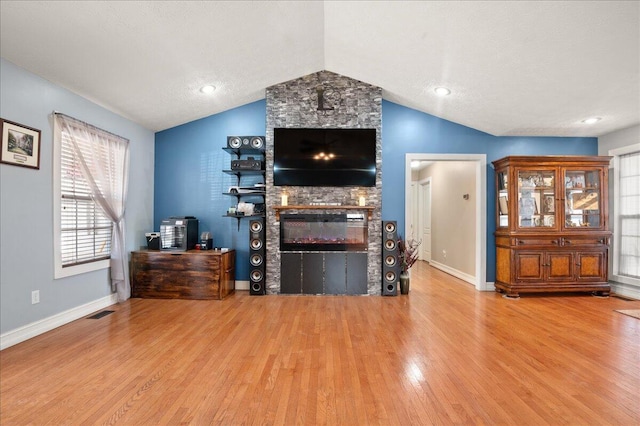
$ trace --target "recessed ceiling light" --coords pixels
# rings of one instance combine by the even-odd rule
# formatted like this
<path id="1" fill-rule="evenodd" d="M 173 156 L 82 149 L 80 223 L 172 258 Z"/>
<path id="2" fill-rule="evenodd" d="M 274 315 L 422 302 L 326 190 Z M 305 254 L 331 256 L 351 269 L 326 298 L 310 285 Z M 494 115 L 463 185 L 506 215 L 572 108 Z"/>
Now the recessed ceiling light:
<path id="1" fill-rule="evenodd" d="M 591 117 L 581 121 L 584 123 L 587 124 L 593 124 L 601 120 L 601 117 Z"/>
<path id="2" fill-rule="evenodd" d="M 440 96 L 446 96 L 450 94 L 451 92 L 448 88 L 444 87 L 438 87 L 434 89 L 435 93 Z"/>
<path id="3" fill-rule="evenodd" d="M 216 89 L 216 87 L 211 85 L 204 85 L 200 90 L 201 92 L 205 94 L 209 94 L 213 93 Z"/>

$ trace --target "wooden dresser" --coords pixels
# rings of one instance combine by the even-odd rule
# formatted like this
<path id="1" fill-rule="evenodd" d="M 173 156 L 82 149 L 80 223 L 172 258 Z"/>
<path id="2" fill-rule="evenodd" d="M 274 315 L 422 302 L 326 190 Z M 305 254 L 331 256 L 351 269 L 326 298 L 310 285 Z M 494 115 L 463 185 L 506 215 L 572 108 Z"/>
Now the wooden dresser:
<path id="1" fill-rule="evenodd" d="M 147 298 L 215 299 L 222 299 L 235 291 L 235 250 L 223 252 L 215 250 L 176 252 L 152 250 L 141 250 L 132 252 L 130 269 L 132 292 L 132 297 Z"/>
<path id="2" fill-rule="evenodd" d="M 590 292 L 605 295 L 611 291 L 608 281 L 608 255 L 611 233 L 608 229 L 608 170 L 610 157 L 576 156 L 511 156 L 493 162 L 496 176 L 496 290 L 515 298 L 522 292 Z"/>

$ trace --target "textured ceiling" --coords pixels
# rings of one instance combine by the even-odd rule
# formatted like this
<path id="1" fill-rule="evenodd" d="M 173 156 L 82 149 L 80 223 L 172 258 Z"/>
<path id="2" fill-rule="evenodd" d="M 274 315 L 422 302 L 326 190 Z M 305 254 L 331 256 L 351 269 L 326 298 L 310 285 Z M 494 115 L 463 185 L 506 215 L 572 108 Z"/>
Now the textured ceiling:
<path id="1" fill-rule="evenodd" d="M 208 1 L 122 2 L 4 1 L 0 1 L 0 53 L 4 59 L 93 101 L 152 130 L 159 131 L 264 98 L 266 87 L 325 69 L 381 87 L 385 99 L 498 136 L 597 136 L 640 123 L 640 2 L 582 1 L 437 2 L 369 1 L 262 1 L 246 2 Z M 453 91 L 447 98 L 436 97 L 432 88 L 442 85 Z M 218 90 L 210 97 L 198 92 L 203 84 L 214 84 Z M 603 119 L 592 126 L 580 121 L 594 115 Z"/>

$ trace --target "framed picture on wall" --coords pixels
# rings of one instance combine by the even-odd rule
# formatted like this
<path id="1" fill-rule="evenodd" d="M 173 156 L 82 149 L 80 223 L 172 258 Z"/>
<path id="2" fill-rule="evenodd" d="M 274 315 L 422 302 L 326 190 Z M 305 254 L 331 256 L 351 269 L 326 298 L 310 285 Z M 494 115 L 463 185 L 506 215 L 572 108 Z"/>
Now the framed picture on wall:
<path id="1" fill-rule="evenodd" d="M 40 130 L 29 127 L 0 118 L 1 136 L 1 143 L 0 162 L 13 165 L 37 169 L 39 169 L 40 157 L 40 140 L 41 134 Z"/>

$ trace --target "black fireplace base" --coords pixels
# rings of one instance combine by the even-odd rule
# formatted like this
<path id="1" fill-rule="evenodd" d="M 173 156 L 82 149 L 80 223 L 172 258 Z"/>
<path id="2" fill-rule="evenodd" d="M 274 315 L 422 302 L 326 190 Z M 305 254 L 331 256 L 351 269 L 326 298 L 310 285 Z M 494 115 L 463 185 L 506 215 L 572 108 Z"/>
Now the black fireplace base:
<path id="1" fill-rule="evenodd" d="M 367 270 L 368 254 L 364 252 L 322 252 L 314 253 L 306 252 L 304 253 L 281 253 L 281 294 L 315 294 L 352 295 L 367 294 L 367 285 L 368 275 Z"/>

